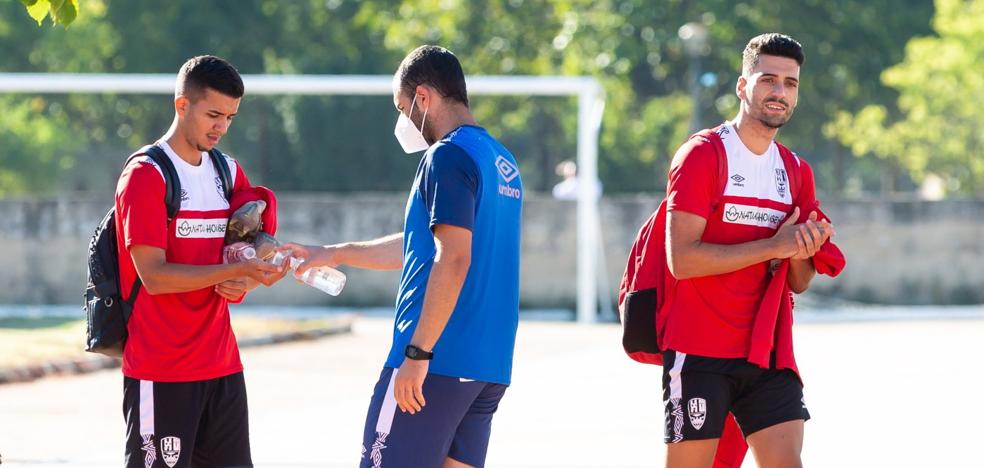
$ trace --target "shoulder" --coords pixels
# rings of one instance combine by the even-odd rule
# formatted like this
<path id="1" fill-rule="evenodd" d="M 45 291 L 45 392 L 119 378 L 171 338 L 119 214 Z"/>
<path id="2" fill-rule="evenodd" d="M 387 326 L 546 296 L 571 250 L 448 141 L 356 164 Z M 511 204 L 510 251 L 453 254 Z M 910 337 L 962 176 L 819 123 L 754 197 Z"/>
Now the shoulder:
<path id="1" fill-rule="evenodd" d="M 477 173 L 478 169 L 470 154 L 460 146 L 452 142 L 442 140 L 433 146 L 427 155 L 427 160 L 430 166 L 436 170 L 457 169 L 472 173 Z"/>
<path id="2" fill-rule="evenodd" d="M 692 136 L 676 151 L 670 166 L 672 172 L 684 166 L 715 167 L 718 163 L 718 150 L 717 145 L 721 145 L 720 138 L 715 134 L 706 134 L 703 132 Z"/>
<path id="3" fill-rule="evenodd" d="M 162 169 L 149 156 L 143 155 L 139 155 L 130 159 L 124 168 L 120 179 L 130 181 L 150 182 L 156 180 L 164 183 L 164 177 Z"/>
<path id="4" fill-rule="evenodd" d="M 776 146 L 780 154 L 784 160 L 789 160 L 790 170 L 795 170 L 805 178 L 813 179 L 813 171 L 812 167 L 807 160 L 778 141 L 775 141 Z"/>

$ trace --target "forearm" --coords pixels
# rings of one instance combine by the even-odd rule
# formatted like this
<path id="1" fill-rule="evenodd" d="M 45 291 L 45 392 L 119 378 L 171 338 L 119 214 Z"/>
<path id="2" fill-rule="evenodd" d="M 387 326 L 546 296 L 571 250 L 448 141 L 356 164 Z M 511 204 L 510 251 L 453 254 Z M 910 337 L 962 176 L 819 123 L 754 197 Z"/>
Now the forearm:
<path id="1" fill-rule="evenodd" d="M 190 265 L 164 262 L 138 272 L 147 292 L 153 295 L 187 292 L 211 287 L 224 281 L 245 276 L 238 264 L 196 265 Z"/>
<path id="2" fill-rule="evenodd" d="M 815 276 L 816 272 L 811 258 L 805 259 L 790 259 L 790 266 L 787 278 L 787 283 L 793 291 L 798 294 L 805 292 L 809 287 L 812 280 Z"/>
<path id="3" fill-rule="evenodd" d="M 768 261 L 776 257 L 774 244 L 770 238 L 744 243 L 731 245 L 715 244 L 699 241 L 683 245 L 672 245 L 668 252 L 668 262 L 675 278 L 684 279 L 709 276 L 733 272 L 749 266 Z"/>
<path id="4" fill-rule="evenodd" d="M 431 351 L 441 335 L 453 312 L 468 271 L 470 259 L 461 257 L 453 259 L 435 259 L 428 281 L 421 316 L 411 341 L 412 344 L 426 351 Z"/>
<path id="5" fill-rule="evenodd" d="M 392 270 L 402 268 L 403 260 L 403 233 L 397 233 L 370 241 L 346 243 L 339 246 L 338 259 L 340 264 L 348 265 L 358 268 L 377 270 Z"/>

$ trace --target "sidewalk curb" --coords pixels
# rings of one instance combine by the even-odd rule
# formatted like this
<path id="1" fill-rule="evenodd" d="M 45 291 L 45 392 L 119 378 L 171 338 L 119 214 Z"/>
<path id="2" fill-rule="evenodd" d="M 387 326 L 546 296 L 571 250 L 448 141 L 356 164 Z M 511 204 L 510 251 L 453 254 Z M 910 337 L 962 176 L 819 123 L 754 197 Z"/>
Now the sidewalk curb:
<path id="1" fill-rule="evenodd" d="M 122 360 L 118 358 L 95 354 L 82 357 L 49 361 L 35 364 L 5 368 L 0 368 L 0 385 L 11 383 L 23 383 L 33 381 L 45 377 L 59 375 L 77 375 L 90 373 L 100 370 L 120 367 Z M 255 336 L 239 339 L 238 344 L 239 348 L 249 348 L 290 342 L 314 340 L 329 336 L 351 333 L 354 317 L 345 317 L 326 327 L 297 331 Z"/>

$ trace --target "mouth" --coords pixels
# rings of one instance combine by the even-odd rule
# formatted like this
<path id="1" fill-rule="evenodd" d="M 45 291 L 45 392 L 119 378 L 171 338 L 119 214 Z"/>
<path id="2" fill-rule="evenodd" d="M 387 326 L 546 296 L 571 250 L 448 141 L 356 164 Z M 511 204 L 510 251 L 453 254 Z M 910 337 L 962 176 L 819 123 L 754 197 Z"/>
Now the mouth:
<path id="1" fill-rule="evenodd" d="M 219 141 L 221 137 L 217 135 L 207 135 L 207 140 L 210 145 L 216 145 Z"/>
<path id="2" fill-rule="evenodd" d="M 786 106 L 776 102 L 769 102 L 764 105 L 765 110 L 772 112 L 783 113 L 787 110 Z"/>

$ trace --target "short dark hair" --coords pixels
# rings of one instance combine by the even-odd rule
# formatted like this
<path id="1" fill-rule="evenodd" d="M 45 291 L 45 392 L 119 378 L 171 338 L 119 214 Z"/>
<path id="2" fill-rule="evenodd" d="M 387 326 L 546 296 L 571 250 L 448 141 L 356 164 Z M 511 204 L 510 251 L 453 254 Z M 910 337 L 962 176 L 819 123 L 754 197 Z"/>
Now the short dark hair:
<path id="1" fill-rule="evenodd" d="M 188 59 L 181 67 L 178 73 L 175 92 L 175 96 L 185 96 L 194 101 L 203 96 L 207 88 L 233 98 L 241 98 L 244 94 L 244 87 L 241 77 L 236 69 L 227 61 L 219 57 L 211 55 L 203 55 Z"/>
<path id="2" fill-rule="evenodd" d="M 403 59 L 394 77 L 397 81 L 400 91 L 408 96 L 413 96 L 418 85 L 424 84 L 434 87 L 443 97 L 452 99 L 468 106 L 468 99 L 466 85 L 463 71 L 459 61 L 453 53 L 442 47 L 430 45 L 424 45 L 414 50 Z"/>
<path id="3" fill-rule="evenodd" d="M 757 64 L 761 55 L 770 55 L 790 58 L 795 60 L 801 66 L 805 59 L 801 44 L 790 36 L 778 33 L 766 33 L 755 37 L 750 40 L 743 51 L 742 74 L 747 75 L 752 68 Z"/>

